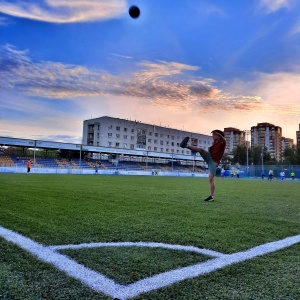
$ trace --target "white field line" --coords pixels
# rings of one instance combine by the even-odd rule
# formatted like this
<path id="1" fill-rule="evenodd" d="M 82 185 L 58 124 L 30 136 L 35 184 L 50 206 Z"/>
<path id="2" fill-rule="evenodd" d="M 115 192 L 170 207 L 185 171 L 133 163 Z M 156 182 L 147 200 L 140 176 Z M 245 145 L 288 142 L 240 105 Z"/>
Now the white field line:
<path id="1" fill-rule="evenodd" d="M 112 242 L 108 243 L 87 243 L 79 244 L 61 245 L 49 246 L 48 248 L 53 249 L 51 250 L 74 249 L 91 248 L 104 247 L 139 247 L 158 248 L 162 248 L 167 249 L 184 251 L 193 252 L 209 256 L 216 257 L 220 257 L 224 255 L 224 254 L 219 252 L 207 249 L 203 249 L 192 246 L 187 246 L 167 244 L 163 243 L 147 242 Z"/>
<path id="2" fill-rule="evenodd" d="M 237 263 L 280 250 L 300 242 L 300 235 L 297 235 L 277 241 L 264 244 L 245 251 L 235 253 L 226 255 L 191 266 L 185 267 L 159 274 L 149 277 L 127 286 L 127 291 L 123 290 L 122 295 L 118 295 L 120 299 L 127 299 L 138 296 L 140 294 L 164 287 L 165 287 L 183 280 L 192 278 L 209 273 L 227 266 Z"/>
<path id="3" fill-rule="evenodd" d="M 28 251 L 43 261 L 50 263 L 74 278 L 79 280 L 94 290 L 108 295 L 114 298 L 125 300 L 153 290 L 168 286 L 175 283 L 209 273 L 227 266 L 250 259 L 280 250 L 300 242 L 300 235 L 290 237 L 277 241 L 264 244 L 247 250 L 231 254 L 218 255 L 217 258 L 211 259 L 205 262 L 162 273 L 136 282 L 126 286 L 117 284 L 112 280 L 97 272 L 91 270 L 85 267 L 64 255 L 60 254 L 56 250 L 79 246 L 80 245 L 53 246 L 47 247 L 36 242 L 15 232 L 0 226 L 0 236 Z M 160 243 L 145 243 L 141 242 L 141 245 L 146 246 L 158 247 Z M 127 243 L 109 243 L 110 246 L 123 246 Z M 186 246 L 175 245 L 179 251 L 181 247 L 188 251 Z M 94 245 L 108 245 L 105 243 L 91 243 Z M 162 244 L 170 249 L 173 249 L 172 245 Z M 128 242 L 128 245 L 134 244 L 135 247 L 139 243 L 132 243 Z M 193 252 L 197 247 L 192 247 Z M 84 248 L 83 243 L 80 248 Z M 215 253 L 221 253 L 212 251 Z"/>
<path id="4" fill-rule="evenodd" d="M 80 264 L 64 255 L 56 252 L 26 237 L 11 230 L 4 228 L 0 226 L 0 237 L 2 237 L 8 241 L 13 243 L 28 251 L 44 262 L 50 263 L 70 276 L 79 280 L 94 290 L 101 291 L 106 294 L 111 296 L 115 295 L 120 287 L 120 285 L 115 283 L 114 281 L 99 273 L 89 269 Z"/>

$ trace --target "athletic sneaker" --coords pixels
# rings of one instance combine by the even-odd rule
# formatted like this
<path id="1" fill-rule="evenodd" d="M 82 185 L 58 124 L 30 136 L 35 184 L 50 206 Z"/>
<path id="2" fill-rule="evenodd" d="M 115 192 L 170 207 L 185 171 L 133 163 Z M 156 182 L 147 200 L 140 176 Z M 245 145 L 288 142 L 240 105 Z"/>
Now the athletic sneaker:
<path id="1" fill-rule="evenodd" d="M 185 137 L 180 144 L 181 149 L 182 148 L 186 148 L 189 140 L 189 137 Z"/>
<path id="2" fill-rule="evenodd" d="M 211 196 L 207 197 L 204 201 L 206 202 L 210 202 L 214 201 L 214 197 Z"/>

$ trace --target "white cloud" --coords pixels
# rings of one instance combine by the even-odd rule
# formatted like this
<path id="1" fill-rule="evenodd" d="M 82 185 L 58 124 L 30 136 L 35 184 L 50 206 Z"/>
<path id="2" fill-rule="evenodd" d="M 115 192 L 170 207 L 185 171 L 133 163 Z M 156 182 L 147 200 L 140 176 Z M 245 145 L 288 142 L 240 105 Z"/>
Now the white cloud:
<path id="1" fill-rule="evenodd" d="M 37 3 L 34 1 L 20 1 L 20 0 L 12 3 L 7 1 L 0 1 L 0 12 L 11 16 L 46 22 L 57 23 L 64 23 L 85 22 L 110 19 L 119 17 L 126 12 L 127 4 L 127 0 L 84 0 L 86 1 L 78 0 L 44 0 Z"/>
<path id="2" fill-rule="evenodd" d="M 259 0 L 259 7 L 263 10 L 264 10 L 268 13 L 273 13 L 283 8 L 287 8 L 287 9 L 291 8 L 292 4 L 293 4 L 293 0 Z"/>
<path id="3" fill-rule="evenodd" d="M 290 32 L 291 35 L 296 35 L 300 34 L 300 22 L 296 23 L 295 25 Z"/>

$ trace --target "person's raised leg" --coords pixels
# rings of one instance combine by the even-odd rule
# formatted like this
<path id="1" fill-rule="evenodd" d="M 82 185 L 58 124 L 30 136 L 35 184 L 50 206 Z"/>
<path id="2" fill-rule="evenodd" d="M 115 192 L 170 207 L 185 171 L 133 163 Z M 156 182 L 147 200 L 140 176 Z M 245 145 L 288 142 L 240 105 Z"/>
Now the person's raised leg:
<path id="1" fill-rule="evenodd" d="M 187 146 L 186 148 L 192 151 L 193 152 L 199 152 L 202 157 L 203 157 L 203 154 L 205 150 L 201 148 L 194 146 Z"/>

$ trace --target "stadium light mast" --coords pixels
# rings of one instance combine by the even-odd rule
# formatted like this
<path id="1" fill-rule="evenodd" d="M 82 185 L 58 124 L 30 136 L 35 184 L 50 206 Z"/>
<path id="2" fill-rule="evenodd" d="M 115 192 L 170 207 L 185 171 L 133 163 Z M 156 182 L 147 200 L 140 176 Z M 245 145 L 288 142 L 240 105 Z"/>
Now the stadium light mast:
<path id="1" fill-rule="evenodd" d="M 246 130 L 244 131 L 246 135 L 246 151 L 247 167 L 247 177 L 249 173 L 249 160 L 248 145 L 248 135 L 250 134 L 250 130 Z"/>
<path id="2" fill-rule="evenodd" d="M 264 144 L 262 147 L 262 154 L 261 152 L 262 160 L 262 172 L 264 169 L 264 163 L 263 159 L 264 149 Z"/>

